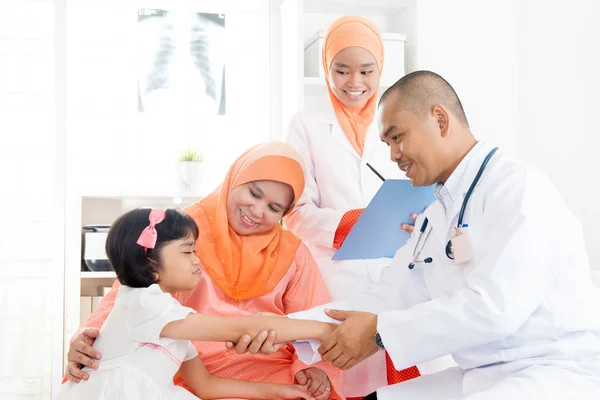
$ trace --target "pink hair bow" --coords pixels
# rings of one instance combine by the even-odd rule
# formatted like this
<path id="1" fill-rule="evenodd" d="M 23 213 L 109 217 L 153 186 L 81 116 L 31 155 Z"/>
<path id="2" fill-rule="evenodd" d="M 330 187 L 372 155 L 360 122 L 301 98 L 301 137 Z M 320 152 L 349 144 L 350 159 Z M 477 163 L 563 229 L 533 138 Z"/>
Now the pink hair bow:
<path id="1" fill-rule="evenodd" d="M 137 240 L 137 244 L 138 244 L 146 249 L 152 249 L 155 247 L 157 240 L 157 233 L 155 227 L 155 225 L 161 222 L 165 219 L 166 215 L 165 210 L 156 209 L 152 209 L 149 215 L 149 224 L 142 232 Z"/>

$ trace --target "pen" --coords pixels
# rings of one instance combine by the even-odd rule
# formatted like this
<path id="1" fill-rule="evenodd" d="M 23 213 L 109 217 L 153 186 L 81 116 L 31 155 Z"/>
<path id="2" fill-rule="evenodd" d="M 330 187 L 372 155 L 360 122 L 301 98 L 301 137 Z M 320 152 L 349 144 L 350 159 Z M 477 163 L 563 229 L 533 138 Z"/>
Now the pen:
<path id="1" fill-rule="evenodd" d="M 368 163 L 365 164 L 380 178 L 380 179 L 385 182 L 385 178 Z"/>

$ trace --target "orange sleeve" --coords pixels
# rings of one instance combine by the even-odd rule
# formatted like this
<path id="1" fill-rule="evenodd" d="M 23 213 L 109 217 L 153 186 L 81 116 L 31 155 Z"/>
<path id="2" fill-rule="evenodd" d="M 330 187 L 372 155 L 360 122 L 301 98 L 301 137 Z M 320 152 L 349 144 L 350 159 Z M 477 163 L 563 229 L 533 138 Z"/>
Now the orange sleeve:
<path id="1" fill-rule="evenodd" d="M 333 247 L 335 249 L 339 249 L 342 245 L 345 239 L 357 221 L 364 210 L 364 209 L 354 209 L 349 211 L 344 214 L 339 224 L 334 236 Z"/>
<path id="2" fill-rule="evenodd" d="M 284 307 L 284 312 L 287 314 L 301 311 L 327 303 L 331 301 L 330 295 L 317 265 L 308 248 L 303 242 L 298 249 L 295 259 L 296 272 L 289 284 L 283 299 Z M 297 372 L 311 367 L 318 368 L 326 373 L 331 383 L 331 399 L 345 399 L 340 393 L 343 387 L 342 382 L 342 371 L 336 368 L 330 363 L 323 361 L 309 366 L 300 361 L 292 345 L 288 343 L 287 345 L 294 354 L 291 369 L 292 376 L 295 376 Z M 335 390 L 340 388 L 340 392 Z"/>
<path id="3" fill-rule="evenodd" d="M 283 297 L 284 314 L 289 314 L 309 309 L 327 303 L 331 301 L 331 297 L 322 277 L 319 269 L 308 247 L 303 243 L 301 243 L 296 253 L 292 267 L 295 267 L 295 273 L 288 285 L 285 293 Z"/>

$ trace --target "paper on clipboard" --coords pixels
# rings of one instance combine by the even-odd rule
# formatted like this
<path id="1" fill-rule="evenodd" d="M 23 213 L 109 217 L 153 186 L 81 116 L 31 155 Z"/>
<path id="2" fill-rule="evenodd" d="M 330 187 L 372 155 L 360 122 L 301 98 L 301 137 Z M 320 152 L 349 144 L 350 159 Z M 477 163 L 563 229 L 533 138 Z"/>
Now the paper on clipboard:
<path id="1" fill-rule="evenodd" d="M 415 224 L 410 215 L 420 213 L 435 200 L 434 187 L 412 187 L 410 180 L 388 179 L 382 185 L 345 239 L 341 247 L 331 259 L 336 260 L 374 259 L 384 257 L 392 258 L 398 249 L 406 243 L 410 235 L 400 229 L 402 224 Z"/>

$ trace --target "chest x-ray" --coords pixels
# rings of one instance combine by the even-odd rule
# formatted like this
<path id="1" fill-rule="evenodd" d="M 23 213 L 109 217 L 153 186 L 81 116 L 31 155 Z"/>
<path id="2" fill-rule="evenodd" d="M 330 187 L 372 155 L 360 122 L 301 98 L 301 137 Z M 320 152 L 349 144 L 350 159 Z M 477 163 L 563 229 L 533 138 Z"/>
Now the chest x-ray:
<path id="1" fill-rule="evenodd" d="M 157 114 L 176 113 L 189 113 L 197 116 L 213 114 L 224 115 L 226 111 L 224 45 L 225 16 L 221 14 L 199 13 L 187 11 L 172 11 L 144 8 L 138 10 L 138 111 Z"/>

